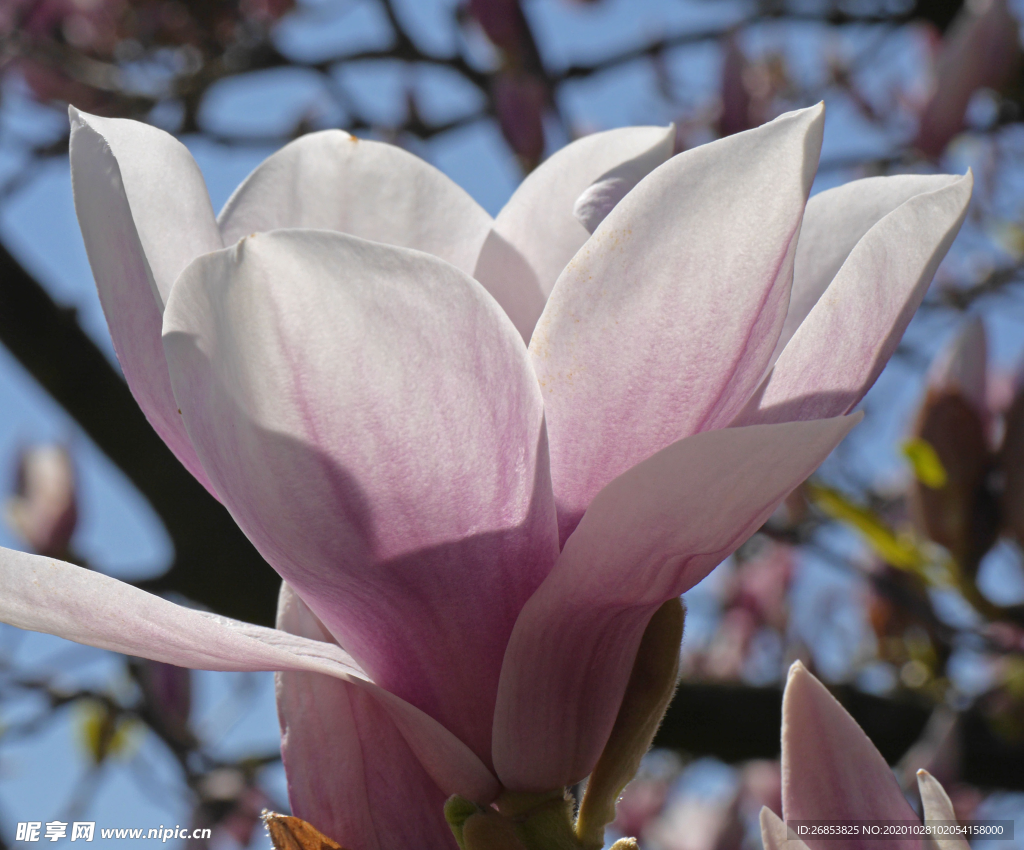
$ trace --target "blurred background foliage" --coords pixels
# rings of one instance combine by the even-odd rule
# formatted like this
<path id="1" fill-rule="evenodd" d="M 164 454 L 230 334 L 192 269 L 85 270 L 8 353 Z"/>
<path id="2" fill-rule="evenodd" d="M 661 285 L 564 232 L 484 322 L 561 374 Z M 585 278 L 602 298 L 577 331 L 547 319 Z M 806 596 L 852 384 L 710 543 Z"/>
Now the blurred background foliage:
<path id="1" fill-rule="evenodd" d="M 66 106 L 154 123 L 184 138 L 207 173 L 216 205 L 228 192 L 210 176 L 220 168 L 234 182 L 272 149 L 305 132 L 334 126 L 399 144 L 440 165 L 494 213 L 520 178 L 552 151 L 582 134 L 622 124 L 675 122 L 677 151 L 755 126 L 789 109 L 825 99 L 830 114 L 816 191 L 867 175 L 974 169 L 977 179 L 971 215 L 894 360 L 863 404 L 868 418 L 820 471 L 735 556 L 689 594 L 683 682 L 650 757 L 620 803 L 616 828 L 655 850 L 723 850 L 758 845 L 756 815 L 762 804 L 781 811 L 778 751 L 781 685 L 787 665 L 798 657 L 831 685 L 892 764 L 911 797 L 915 769 L 925 766 L 948 787 L 960 816 L 1017 817 L 1024 811 L 1024 356 L 1024 84 L 1020 36 L 1024 4 L 998 0 L 300 0 L 0 0 L 0 341 L 9 353 L 0 370 L 21 373 L 70 417 L 65 440 L 42 439 L 32 426 L 2 433 L 12 477 L 5 515 L 17 546 L 106 570 L 79 528 L 106 491 L 81 485 L 80 471 L 102 460 L 153 511 L 169 544 L 152 569 L 126 570 L 141 586 L 235 617 L 271 624 L 279 582 L 219 506 L 181 468 L 144 421 L 121 378 L 85 273 L 70 291 L 25 240 L 24 231 L 48 229 L 47 214 L 18 205 L 68 164 Z M 97 808 L 103 787 L 153 786 L 144 826 L 175 817 L 213 828 L 213 838 L 189 847 L 267 846 L 257 819 L 262 807 L 286 810 L 267 676 L 214 676 L 77 648 L 0 629 L 0 848 L 11 842 L 14 820 L 111 816 L 135 824 L 129 803 Z M 83 269 L 76 228 L 63 217 L 52 223 Z M 224 749 L 232 728 L 260 723 L 263 733 Z M 43 194 L 55 208 L 68 209 L 66 180 Z M 73 730 L 73 737 L 32 748 L 55 725 Z M 21 397 L 0 390 L 12 422 Z M 45 813 L 24 809 L 45 794 Z"/>

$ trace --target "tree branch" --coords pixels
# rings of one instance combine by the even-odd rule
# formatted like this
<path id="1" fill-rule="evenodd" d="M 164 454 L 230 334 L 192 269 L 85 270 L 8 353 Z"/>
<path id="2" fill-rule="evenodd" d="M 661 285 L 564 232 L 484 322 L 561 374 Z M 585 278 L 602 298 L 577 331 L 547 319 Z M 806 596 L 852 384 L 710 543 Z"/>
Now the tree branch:
<path id="1" fill-rule="evenodd" d="M 54 399 L 76 420 L 91 439 L 126 475 L 161 517 L 175 545 L 175 559 L 170 570 L 158 579 L 142 584 L 151 590 L 176 591 L 224 615 L 271 625 L 280 581 L 240 531 L 225 509 L 204 490 L 176 459 L 149 425 L 122 378 L 78 324 L 74 310 L 58 306 L 2 244 L 0 244 L 0 340 Z"/>

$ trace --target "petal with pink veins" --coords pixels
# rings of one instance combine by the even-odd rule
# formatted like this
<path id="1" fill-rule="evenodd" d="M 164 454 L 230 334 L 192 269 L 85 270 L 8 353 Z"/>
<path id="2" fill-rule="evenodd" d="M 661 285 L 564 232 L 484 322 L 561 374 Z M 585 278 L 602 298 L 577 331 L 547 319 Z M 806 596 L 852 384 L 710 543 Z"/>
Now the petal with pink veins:
<path id="1" fill-rule="evenodd" d="M 390 245 L 416 249 L 443 259 L 467 273 L 472 273 L 482 245 L 491 228 L 492 218 L 460 187 L 434 166 L 395 145 L 358 138 L 340 130 L 328 130 L 305 135 L 281 148 L 258 166 L 235 191 L 218 217 L 225 246 L 253 233 L 282 229 L 312 229 L 331 230 Z"/>
<path id="2" fill-rule="evenodd" d="M 594 495 L 613 478 L 678 439 L 728 424 L 760 382 L 780 332 L 789 301 L 793 259 L 802 215 L 820 151 L 824 112 L 821 105 L 783 116 L 766 125 L 678 155 L 651 173 L 611 211 L 559 277 L 531 340 L 530 351 L 544 397 L 561 539 L 568 537 Z"/>
<path id="3" fill-rule="evenodd" d="M 782 752 L 783 810 L 785 820 L 918 820 L 907 802 L 889 766 L 853 718 L 815 677 L 798 661 L 790 669 L 783 699 Z M 868 839 L 841 840 L 807 838 L 805 842 L 811 850 L 869 850 L 879 842 Z M 893 847 L 916 848 L 921 844 L 915 839 L 892 841 Z"/>
<path id="4" fill-rule="evenodd" d="M 974 178 L 968 174 L 941 188 L 912 197 L 876 223 L 855 246 L 829 286 L 799 326 L 760 387 L 734 421 L 736 425 L 822 418 L 847 413 L 869 390 L 894 351 L 966 216 Z"/>
<path id="5" fill-rule="evenodd" d="M 860 418 L 856 416 L 812 422 L 705 432 L 676 442 L 615 479 L 598 494 L 562 552 L 552 572 L 522 610 L 505 655 L 494 722 L 494 764 L 502 784 L 513 790 L 546 791 L 579 781 L 592 770 L 612 728 L 643 632 L 656 608 L 691 588 L 757 530 L 782 500 L 821 463 Z"/>
<path id="6" fill-rule="evenodd" d="M 203 178 L 186 148 L 169 134 L 147 125 L 128 120 L 99 118 L 71 109 L 70 158 L 75 207 L 115 351 L 132 394 L 156 431 L 177 457 L 212 494 L 213 490 L 191 445 L 174 400 L 160 336 L 164 302 L 178 273 L 197 255 L 222 248 Z"/>
<path id="7" fill-rule="evenodd" d="M 180 277 L 165 314 L 164 341 L 175 390 L 190 436 L 224 503 L 253 543 L 377 683 L 437 718 L 489 762 L 491 722 L 502 656 L 518 611 L 550 570 L 558 551 L 540 394 L 521 337 L 479 283 L 434 256 L 330 232 L 291 230 L 260 234 L 198 260 Z"/>
<path id="8" fill-rule="evenodd" d="M 309 672 L 281 672 L 276 677 L 277 706 L 282 730 L 282 751 L 292 812 L 349 850 L 388 850 L 392 848 L 416 847 L 425 850 L 453 850 L 455 841 L 442 813 L 446 797 L 424 769 L 386 710 L 369 694 L 339 680 Z M 283 584 L 278 610 L 277 628 L 312 640 L 333 643 L 333 638 L 287 584 Z"/>
<path id="9" fill-rule="evenodd" d="M 834 278 L 852 250 L 871 227 L 910 198 L 945 187 L 959 178 L 952 175 L 896 175 L 883 177 L 872 177 L 850 182 L 815 195 L 807 202 L 795 258 L 792 293 L 783 329 L 771 361 L 773 363 Z"/>
<path id="10" fill-rule="evenodd" d="M 177 605 L 102 574 L 53 559 L 0 548 L 0 621 L 24 629 L 57 635 L 79 643 L 185 667 L 224 671 L 302 671 L 329 676 L 369 696 L 384 708 L 429 775 L 447 796 L 456 793 L 486 805 L 499 792 L 495 778 L 469 748 L 431 717 L 371 682 L 349 655 L 336 645 L 229 619 Z"/>

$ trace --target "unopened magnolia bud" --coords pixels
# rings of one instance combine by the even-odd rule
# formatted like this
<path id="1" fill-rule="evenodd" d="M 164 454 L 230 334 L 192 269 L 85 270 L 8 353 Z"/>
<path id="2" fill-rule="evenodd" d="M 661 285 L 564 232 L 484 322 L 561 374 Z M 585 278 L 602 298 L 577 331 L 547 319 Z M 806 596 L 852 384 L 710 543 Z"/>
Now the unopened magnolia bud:
<path id="1" fill-rule="evenodd" d="M 1013 79 L 1020 62 L 1019 24 L 1010 10 L 1007 0 L 979 0 L 965 3 L 963 9 L 949 29 L 936 64 L 932 94 L 921 111 L 916 146 L 928 156 L 938 157 L 950 140 L 963 128 L 965 115 L 972 96 L 980 88 L 1000 89 Z"/>
<path id="2" fill-rule="evenodd" d="M 36 553 L 52 557 L 67 558 L 69 543 L 77 521 L 77 510 L 75 476 L 72 462 L 66 450 L 59 446 L 37 446 L 23 452 L 20 459 L 14 496 L 7 501 L 7 516 L 10 523 Z"/>
<path id="3" fill-rule="evenodd" d="M 192 703 L 191 686 L 191 670 L 162 662 L 141 658 L 135 667 L 136 678 L 142 690 L 148 708 L 162 732 L 180 743 L 191 743 L 194 739 L 189 727 L 189 721 Z"/>
<path id="4" fill-rule="evenodd" d="M 677 598 L 665 603 L 655 612 L 644 633 L 621 706 L 607 743 L 588 781 L 576 825 L 577 836 L 585 847 L 604 847 L 604 827 L 615 819 L 615 802 L 639 767 L 641 759 L 648 750 L 676 688 L 679 665 L 679 652 L 683 633 L 685 610 L 681 600 Z"/>
<path id="5" fill-rule="evenodd" d="M 542 158 L 545 144 L 543 116 L 547 101 L 547 91 L 543 82 L 529 73 L 510 69 L 500 73 L 494 78 L 492 90 L 498 121 L 504 137 L 518 158 L 526 172 L 532 171 Z"/>
<path id="6" fill-rule="evenodd" d="M 998 525 L 995 501 L 988 487 L 993 460 L 987 436 L 988 414 L 984 407 L 987 356 L 984 328 L 978 319 L 967 324 L 950 346 L 936 360 L 929 377 L 929 389 L 915 426 L 914 437 L 905 448 L 916 472 L 911 494 L 912 508 L 916 523 L 929 538 L 947 548 L 965 573 L 973 576 L 981 559 L 995 541 Z"/>
<path id="7" fill-rule="evenodd" d="M 1020 388 L 1017 392 L 1005 418 L 1005 435 L 999 457 L 999 467 L 1004 475 L 1004 487 L 1001 499 L 1002 520 L 1006 528 L 1013 533 L 1019 543 L 1024 544 L 1024 388 Z"/>

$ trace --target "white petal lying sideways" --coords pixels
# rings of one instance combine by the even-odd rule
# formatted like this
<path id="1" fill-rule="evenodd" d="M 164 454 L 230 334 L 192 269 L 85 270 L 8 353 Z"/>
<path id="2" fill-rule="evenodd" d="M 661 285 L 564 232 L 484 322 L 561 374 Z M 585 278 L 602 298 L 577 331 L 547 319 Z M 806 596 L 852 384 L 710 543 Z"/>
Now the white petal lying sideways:
<path id="1" fill-rule="evenodd" d="M 596 134 L 567 146 L 529 176 L 495 220 L 437 170 L 398 148 L 332 131 L 303 136 L 258 166 L 215 219 L 200 172 L 183 146 L 152 126 L 72 112 L 71 162 L 77 213 L 117 353 L 133 395 L 171 450 L 222 503 L 285 582 L 276 632 L 180 609 L 95 573 L 17 552 L 0 556 L 0 620 L 187 667 L 278 670 L 284 756 L 294 811 L 349 849 L 453 847 L 441 805 L 453 793 L 485 805 L 503 790 L 548 792 L 586 777 L 608 740 L 645 627 L 657 608 L 693 586 L 748 537 L 845 436 L 858 417 L 849 415 L 889 358 L 965 216 L 973 179 L 938 175 L 866 179 L 807 199 L 817 164 L 824 117 L 819 105 L 670 158 L 671 128 L 630 128 Z"/>

